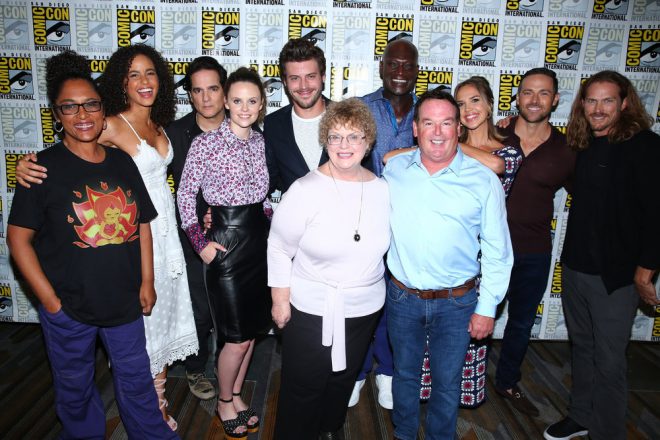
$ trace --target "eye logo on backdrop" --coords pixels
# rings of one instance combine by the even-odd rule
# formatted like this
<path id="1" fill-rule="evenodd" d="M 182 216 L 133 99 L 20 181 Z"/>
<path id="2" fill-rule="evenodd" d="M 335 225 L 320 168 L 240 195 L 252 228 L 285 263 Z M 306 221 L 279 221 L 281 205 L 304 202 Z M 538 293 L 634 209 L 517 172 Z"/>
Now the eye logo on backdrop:
<path id="1" fill-rule="evenodd" d="M 648 26 L 634 25 L 629 29 L 628 36 L 628 44 L 626 54 L 625 72 L 631 72 L 660 73 L 660 26 Z"/>
<path id="2" fill-rule="evenodd" d="M 574 97 L 579 87 L 581 79 L 577 72 L 569 71 L 558 71 L 557 74 L 558 86 L 559 102 L 553 113 L 554 118 L 568 119 Z"/>
<path id="3" fill-rule="evenodd" d="M 180 59 L 176 61 L 168 61 L 168 69 L 172 75 L 175 86 L 175 90 L 177 102 L 177 105 L 188 105 L 189 101 L 188 92 L 184 90 L 183 86 L 189 64 L 193 60 L 184 60 Z"/>
<path id="4" fill-rule="evenodd" d="M 629 78 L 634 87 L 637 92 L 641 102 L 649 114 L 653 114 L 655 99 L 658 89 L 659 83 L 657 74 L 647 73 L 641 73 L 643 74 L 638 74 L 633 77 Z"/>
<path id="5" fill-rule="evenodd" d="M 543 17 L 544 0 L 524 0 L 523 1 L 517 0 L 507 0 L 506 4 L 505 15 L 508 16 L 537 17 Z"/>
<path id="6" fill-rule="evenodd" d="M 5 148 L 36 148 L 38 140 L 37 137 L 37 126 L 35 110 L 33 105 L 28 105 L 25 103 L 15 102 L 11 102 L 4 105 L 0 110 L 0 120 L 2 125 L 3 143 Z"/>
<path id="7" fill-rule="evenodd" d="M 497 108 L 497 117 L 504 117 L 517 114 L 517 112 L 514 108 L 514 103 L 515 103 L 522 75 L 520 73 L 504 72 L 499 75 L 499 88 Z"/>
<path id="8" fill-rule="evenodd" d="M 300 11 L 290 11 L 288 17 L 288 35 L 289 39 L 296 38 L 302 38 L 310 41 L 316 46 L 325 51 L 326 47 L 326 41 L 327 19 L 325 12 L 317 11 L 305 11 L 304 13 Z"/>
<path id="9" fill-rule="evenodd" d="M 628 11 L 628 0 L 594 0 L 594 5 L 593 5 L 591 18 L 595 19 L 614 20 L 620 20 L 622 21 L 626 19 L 626 15 Z"/>
<path id="10" fill-rule="evenodd" d="M 333 31 L 332 36 L 332 55 L 335 60 L 344 60 L 354 58 L 364 58 L 370 51 L 369 47 L 371 15 L 364 11 L 351 11 L 339 10 L 334 12 L 332 26 Z"/>
<path id="11" fill-rule="evenodd" d="M 473 21 L 463 20 L 461 27 L 461 35 L 459 57 L 459 65 L 486 66 L 494 67 L 497 45 L 497 38 L 499 25 L 497 20 L 493 20 Z"/>
<path id="12" fill-rule="evenodd" d="M 160 18 L 160 36 L 161 42 L 160 47 L 163 53 L 167 55 L 188 55 L 192 56 L 196 55 L 197 49 L 197 11 L 188 7 L 182 6 L 161 9 Z"/>
<path id="13" fill-rule="evenodd" d="M 277 10 L 260 10 L 250 11 L 245 14 L 245 21 L 244 44 L 249 56 L 255 58 L 277 58 L 283 45 L 284 25 L 283 15 Z"/>
<path id="14" fill-rule="evenodd" d="M 453 71 L 449 70 L 435 70 L 427 67 L 424 67 L 419 69 L 415 87 L 415 94 L 420 97 L 424 92 L 438 88 L 451 93 L 453 77 Z"/>
<path id="15" fill-rule="evenodd" d="M 124 47 L 136 44 L 145 44 L 155 48 L 155 11 L 154 6 L 135 6 L 130 9 L 118 6 L 116 15 L 117 17 L 117 43 L 119 47 Z"/>
<path id="16" fill-rule="evenodd" d="M 590 26 L 585 48 L 584 50 L 583 69 L 587 71 L 598 71 L 606 69 L 612 69 L 616 70 L 621 61 L 621 55 L 623 51 L 623 42 L 625 38 L 625 30 L 623 24 L 613 23 L 595 23 Z"/>
<path id="17" fill-rule="evenodd" d="M 58 51 L 68 49 L 71 44 L 71 26 L 68 6 L 61 7 L 45 6 L 32 6 L 32 19 L 34 46 L 36 51 L 53 50 Z"/>
<path id="18" fill-rule="evenodd" d="M 240 30 L 240 13 L 238 9 L 216 10 L 205 8 L 202 12 L 202 33 L 201 38 L 202 52 L 204 55 L 217 56 L 239 56 Z"/>
<path id="19" fill-rule="evenodd" d="M 6 56 L 0 57 L 0 98 L 5 99 L 31 100 L 34 99 L 34 86 L 33 81 L 34 77 L 32 69 L 32 61 L 28 54 L 23 56 L 19 54 L 15 56 Z"/>
<path id="20" fill-rule="evenodd" d="M 454 17 L 442 19 L 438 18 L 428 18 L 422 17 L 419 21 L 419 32 L 417 45 L 420 61 L 426 64 L 449 64 L 453 63 L 456 41 L 457 22 Z"/>
<path id="21" fill-rule="evenodd" d="M 113 48 L 112 18 L 113 12 L 109 4 L 100 3 L 88 8 L 79 6 L 75 8 L 76 40 L 76 50 L 81 53 L 110 53 Z"/>
<path id="22" fill-rule="evenodd" d="M 17 4 L 14 2 L 5 2 L 0 7 L 0 44 L 6 50 L 26 50 L 30 49 L 29 33 L 28 12 L 27 6 L 23 4 Z"/>
<path id="23" fill-rule="evenodd" d="M 256 60 L 252 60 L 250 64 L 250 68 L 258 72 L 262 79 L 262 81 L 266 95 L 267 107 L 273 107 L 278 108 L 282 106 L 283 87 L 281 79 L 281 73 L 278 61 L 274 61 L 260 62 Z"/>
<path id="24" fill-rule="evenodd" d="M 546 34 L 545 61 L 545 67 L 551 69 L 576 70 L 579 58 L 584 32 L 584 23 L 560 24 L 557 22 L 552 22 L 547 25 Z"/>
<path id="25" fill-rule="evenodd" d="M 420 11 L 425 12 L 433 12 L 454 13 L 458 12 L 458 0 L 420 0 Z"/>
<path id="26" fill-rule="evenodd" d="M 543 31 L 541 23 L 531 24 L 517 21 L 503 24 L 502 48 L 501 59 L 503 67 L 524 68 L 528 69 L 537 66 L 541 56 L 542 35 Z"/>
<path id="27" fill-rule="evenodd" d="M 379 61 L 384 53 L 385 48 L 389 42 L 402 39 L 412 42 L 413 38 L 414 19 L 412 15 L 404 15 L 377 13 L 375 23 L 375 35 L 374 60 Z"/>

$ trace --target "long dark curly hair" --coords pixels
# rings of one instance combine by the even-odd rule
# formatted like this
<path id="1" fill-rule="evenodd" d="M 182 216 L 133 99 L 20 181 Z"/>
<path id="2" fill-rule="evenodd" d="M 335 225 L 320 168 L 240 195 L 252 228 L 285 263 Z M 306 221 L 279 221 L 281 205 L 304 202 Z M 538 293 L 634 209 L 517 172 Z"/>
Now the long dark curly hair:
<path id="1" fill-rule="evenodd" d="M 107 64 L 106 70 L 100 79 L 99 87 L 103 98 L 107 115 L 116 115 L 128 109 L 128 104 L 125 100 L 124 93 L 125 84 L 132 61 L 138 55 L 146 55 L 154 64 L 159 82 L 159 87 L 156 99 L 151 109 L 150 119 L 160 126 L 166 126 L 175 118 L 175 112 L 176 100 L 174 83 L 166 62 L 159 52 L 147 45 L 140 44 L 130 46 L 121 47 L 112 55 Z"/>

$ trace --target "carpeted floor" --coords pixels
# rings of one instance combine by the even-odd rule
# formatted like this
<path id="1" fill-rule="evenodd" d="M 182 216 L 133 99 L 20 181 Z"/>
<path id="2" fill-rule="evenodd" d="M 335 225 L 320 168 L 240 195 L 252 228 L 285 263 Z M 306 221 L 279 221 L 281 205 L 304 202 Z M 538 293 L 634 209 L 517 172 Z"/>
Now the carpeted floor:
<path id="1" fill-rule="evenodd" d="M 569 346 L 566 342 L 532 342 L 523 369 L 522 388 L 541 410 L 539 418 L 532 418 L 519 413 L 493 392 L 491 380 L 499 352 L 499 343 L 494 341 L 489 362 L 488 401 L 477 410 L 460 410 L 456 437 L 462 440 L 485 439 L 540 439 L 547 424 L 556 421 L 565 414 L 570 383 Z M 50 372 L 43 345 L 40 326 L 0 322 L 0 439 L 56 439 L 60 427 L 54 412 Z M 629 354 L 629 396 L 627 424 L 628 440 L 660 438 L 660 343 L 631 343 Z M 243 392 L 244 399 L 262 414 L 262 425 L 259 433 L 251 434 L 249 440 L 267 440 L 272 437 L 279 384 L 279 352 L 276 338 L 271 336 L 259 341 Z M 222 429 L 214 416 L 215 400 L 202 402 L 189 393 L 182 365 L 175 365 L 170 371 L 167 390 L 171 413 L 178 420 L 180 436 L 184 439 L 222 439 Z M 359 404 L 349 410 L 343 436 L 348 440 L 376 440 L 393 438 L 389 412 L 378 405 L 374 378 L 370 375 L 362 392 Z M 99 349 L 97 361 L 97 383 L 106 408 L 107 422 L 107 439 L 125 439 L 126 435 L 120 422 L 113 393 L 111 377 L 103 351 Z M 213 366 L 210 360 L 207 370 L 210 375 Z M 417 439 L 425 439 L 421 428 Z"/>

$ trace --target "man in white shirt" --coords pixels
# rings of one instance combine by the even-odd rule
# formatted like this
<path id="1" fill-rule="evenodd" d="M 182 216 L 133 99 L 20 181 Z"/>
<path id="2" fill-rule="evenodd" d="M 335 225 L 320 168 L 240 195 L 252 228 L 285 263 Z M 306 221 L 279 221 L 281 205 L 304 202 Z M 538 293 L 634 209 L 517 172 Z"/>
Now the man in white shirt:
<path id="1" fill-rule="evenodd" d="M 271 189 L 285 192 L 293 182 L 327 161 L 327 157 L 318 141 L 319 123 L 329 100 L 322 95 L 325 80 L 326 62 L 323 51 L 307 39 L 291 39 L 284 46 L 280 53 L 279 62 L 282 82 L 291 103 L 266 117 L 264 123 L 264 134 Z"/>

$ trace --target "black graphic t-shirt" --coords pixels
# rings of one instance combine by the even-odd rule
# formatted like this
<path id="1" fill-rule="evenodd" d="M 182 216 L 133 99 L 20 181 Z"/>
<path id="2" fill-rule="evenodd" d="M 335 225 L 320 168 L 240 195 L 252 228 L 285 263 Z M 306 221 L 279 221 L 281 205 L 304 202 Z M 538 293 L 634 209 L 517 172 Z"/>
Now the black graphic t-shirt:
<path id="1" fill-rule="evenodd" d="M 117 149 L 105 148 L 106 157 L 100 164 L 84 161 L 60 143 L 38 154 L 38 163 L 48 168 L 48 178 L 40 185 L 34 185 L 29 189 L 19 186 L 15 194 L 8 224 L 36 230 L 34 247 L 41 265 L 68 315 L 81 322 L 99 326 L 114 326 L 134 321 L 142 314 L 139 299 L 141 271 L 139 224 L 150 222 L 157 215 L 138 170 L 130 156 Z"/>

